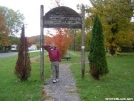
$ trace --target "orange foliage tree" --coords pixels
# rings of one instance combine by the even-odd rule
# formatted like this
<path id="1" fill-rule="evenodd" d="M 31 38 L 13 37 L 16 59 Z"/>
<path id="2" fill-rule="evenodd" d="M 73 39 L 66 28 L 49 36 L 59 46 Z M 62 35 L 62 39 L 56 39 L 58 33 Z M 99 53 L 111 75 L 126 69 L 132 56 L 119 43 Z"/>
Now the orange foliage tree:
<path id="1" fill-rule="evenodd" d="M 8 28 L 6 26 L 3 21 L 4 21 L 4 16 L 3 18 L 2 14 L 0 14 L 0 46 L 9 46 L 10 44 L 10 42 L 8 38 L 9 32 Z"/>
<path id="2" fill-rule="evenodd" d="M 53 35 L 49 33 L 49 35 L 53 36 L 51 37 L 46 37 L 45 40 L 46 43 L 50 43 L 55 42 L 56 45 L 59 50 L 60 50 L 61 54 L 62 57 L 66 55 L 68 49 L 73 39 L 73 35 L 71 33 L 68 29 L 59 28 L 55 28 L 56 32 L 56 35 Z"/>
<path id="3" fill-rule="evenodd" d="M 46 43 L 50 43 L 54 42 L 54 35 L 52 34 L 51 33 L 48 29 L 47 34 L 47 36 L 44 36 L 45 42 Z"/>
<path id="4" fill-rule="evenodd" d="M 28 38 L 27 42 L 28 40 L 28 46 L 32 46 L 31 45 L 36 43 L 34 38 Z"/>
<path id="5" fill-rule="evenodd" d="M 57 34 L 54 36 L 55 42 L 57 46 L 60 51 L 62 56 L 66 56 L 64 55 L 66 54 L 70 44 L 71 44 L 71 43 L 73 39 L 73 34 L 72 36 L 71 31 L 70 33 L 68 29 L 57 28 L 56 31 L 57 29 Z"/>
<path id="6" fill-rule="evenodd" d="M 51 34 L 48 30 L 48 33 L 46 34 L 48 34 L 52 37 L 48 37 L 50 36 L 44 38 L 46 43 L 50 43 L 55 42 L 56 46 L 60 51 L 61 52 L 61 56 L 64 57 L 66 54 L 69 47 L 72 42 L 74 37 L 70 31 L 66 28 L 62 29 L 64 28 L 54 28 L 55 32 L 56 30 L 56 35 Z M 59 7 L 60 5 L 61 7 L 61 3 L 62 4 L 60 0 L 55 0 L 55 5 Z"/>

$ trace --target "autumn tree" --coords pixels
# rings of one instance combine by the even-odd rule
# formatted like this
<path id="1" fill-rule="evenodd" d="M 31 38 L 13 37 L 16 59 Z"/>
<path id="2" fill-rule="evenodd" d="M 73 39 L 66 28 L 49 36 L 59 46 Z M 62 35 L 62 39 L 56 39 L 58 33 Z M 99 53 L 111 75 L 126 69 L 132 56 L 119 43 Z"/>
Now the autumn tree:
<path id="1" fill-rule="evenodd" d="M 56 34 L 55 35 L 48 33 L 52 36 L 50 37 L 44 38 L 46 39 L 46 43 L 50 43 L 55 42 L 58 49 L 60 50 L 61 54 L 62 57 L 66 55 L 68 49 L 73 39 L 73 36 L 71 32 L 67 29 L 60 28 L 56 28 Z"/>
<path id="2" fill-rule="evenodd" d="M 130 36 L 134 35 L 132 33 L 132 23 L 130 21 L 131 18 L 134 12 L 133 13 L 133 8 L 131 0 L 90 0 L 93 6 L 87 9 L 86 10 L 88 16 L 85 25 L 88 25 L 93 26 L 91 25 L 92 23 L 96 13 L 99 15 L 102 22 L 104 32 L 105 36 L 105 41 L 106 49 L 107 47 L 109 51 L 110 50 L 111 55 L 114 55 L 116 50 L 117 50 L 121 47 L 127 46 L 131 47 L 134 40 L 130 37 Z"/>
<path id="3" fill-rule="evenodd" d="M 31 46 L 32 44 L 35 44 L 37 46 L 38 49 L 40 48 L 40 35 L 32 36 L 31 37 L 27 37 L 27 40 L 28 40 L 28 46 Z M 45 36 L 44 36 L 45 37 Z M 45 38 L 44 38 L 45 39 Z"/>
<path id="4" fill-rule="evenodd" d="M 47 42 L 52 43 L 50 42 L 55 42 L 58 49 L 60 50 L 61 54 L 62 57 L 66 55 L 68 49 L 73 39 L 73 35 L 72 34 L 69 30 L 70 29 L 64 28 L 54 28 L 54 32 L 53 33 L 55 34 L 53 34 L 48 31 L 47 34 L 52 37 L 49 37 L 45 38 Z M 56 5 L 53 5 L 57 7 L 58 5 L 58 7 L 62 5 L 61 1 L 59 0 L 54 0 L 54 4 Z"/>
<path id="5" fill-rule="evenodd" d="M 25 33 L 24 26 L 23 24 L 22 31 L 20 41 L 18 51 L 18 57 L 15 68 L 15 73 L 18 78 L 22 81 L 27 81 L 30 75 L 31 70 L 30 61 L 29 55 L 27 42 L 27 38 L 25 37 Z"/>
<path id="6" fill-rule="evenodd" d="M 30 37 L 29 39 L 28 37 L 28 46 L 32 46 L 31 45 L 36 43 L 34 39 L 35 38 Z"/>
<path id="7" fill-rule="evenodd" d="M 71 43 L 72 43 L 73 37 L 72 33 L 69 33 L 71 32 L 67 29 L 63 29 L 59 28 L 61 29 L 57 29 L 57 33 L 56 36 L 54 36 L 55 41 L 57 46 L 61 52 L 62 57 L 65 56 L 68 50 Z"/>
<path id="8" fill-rule="evenodd" d="M 3 48 L 3 46 L 9 46 L 10 44 L 10 42 L 8 38 L 9 32 L 9 31 L 4 22 L 3 23 L 4 19 L 4 18 L 0 12 L 0 48 Z"/>
<path id="9" fill-rule="evenodd" d="M 54 36 L 56 35 L 52 34 L 48 29 L 46 34 L 48 35 L 46 36 L 44 36 L 45 42 L 43 43 L 50 43 L 54 42 Z"/>
<path id="10" fill-rule="evenodd" d="M 19 33 L 19 31 L 22 27 L 23 22 L 24 18 L 23 13 L 22 15 L 19 11 L 15 11 L 6 7 L 2 6 L 0 6 L 0 11 L 4 17 L 5 19 L 4 18 L 4 23 L 5 23 L 9 30 L 10 36 L 13 35 L 11 36 L 15 36 L 18 31 Z"/>
<path id="11" fill-rule="evenodd" d="M 89 59 L 88 57 L 90 64 L 90 73 L 94 79 L 99 80 L 99 77 L 107 73 L 108 73 L 107 63 L 106 59 L 106 55 L 104 41 L 103 31 L 101 21 L 100 21 L 98 16 L 96 14 L 96 18 L 95 16 L 92 32 L 92 37 L 90 43 L 90 48 Z"/>

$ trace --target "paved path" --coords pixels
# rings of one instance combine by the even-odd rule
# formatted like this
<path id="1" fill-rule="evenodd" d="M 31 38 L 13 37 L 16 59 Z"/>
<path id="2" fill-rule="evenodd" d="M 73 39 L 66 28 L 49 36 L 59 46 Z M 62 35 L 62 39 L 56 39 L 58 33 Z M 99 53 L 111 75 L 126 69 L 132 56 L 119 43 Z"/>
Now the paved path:
<path id="1" fill-rule="evenodd" d="M 73 77 L 69 67 L 71 66 L 68 64 L 60 64 L 60 71 L 59 82 L 53 84 L 52 81 L 52 80 L 50 77 L 47 81 L 47 85 L 44 86 L 44 89 L 46 93 L 47 93 L 45 98 L 47 99 L 43 101 L 80 101 L 80 99 L 77 93 L 75 82 L 75 79 Z"/>
<path id="2" fill-rule="evenodd" d="M 13 56 L 18 54 L 18 52 L 9 52 L 7 53 L 0 53 L 0 58 L 8 57 Z M 29 51 L 30 53 L 35 52 L 37 52 L 41 50 L 36 50 L 34 51 Z"/>
<path id="3" fill-rule="evenodd" d="M 7 53 L 0 53 L 0 58 L 9 57 L 9 56 L 13 56 L 18 54 L 18 52 L 11 52 Z"/>

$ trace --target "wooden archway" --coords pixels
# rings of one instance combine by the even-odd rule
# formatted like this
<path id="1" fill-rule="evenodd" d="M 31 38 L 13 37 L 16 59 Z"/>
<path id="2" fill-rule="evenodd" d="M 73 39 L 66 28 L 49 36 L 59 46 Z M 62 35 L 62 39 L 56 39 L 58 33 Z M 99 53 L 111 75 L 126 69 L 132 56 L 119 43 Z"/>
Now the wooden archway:
<path id="1" fill-rule="evenodd" d="M 84 23 L 85 13 L 84 6 L 82 6 L 82 16 L 80 16 L 77 12 L 70 8 L 69 7 L 61 6 L 54 8 L 49 11 L 44 15 L 44 7 L 45 6 L 41 5 L 40 10 L 40 45 L 43 46 L 44 40 L 44 33 L 43 29 L 46 28 L 77 28 L 82 29 L 82 42 L 81 51 L 82 49 L 81 65 L 82 73 L 82 77 L 84 77 L 85 67 L 85 59 L 84 48 L 85 50 L 84 41 L 84 36 L 85 32 L 84 27 Z M 40 53 L 40 75 L 42 80 L 44 80 L 44 48 L 41 48 Z"/>

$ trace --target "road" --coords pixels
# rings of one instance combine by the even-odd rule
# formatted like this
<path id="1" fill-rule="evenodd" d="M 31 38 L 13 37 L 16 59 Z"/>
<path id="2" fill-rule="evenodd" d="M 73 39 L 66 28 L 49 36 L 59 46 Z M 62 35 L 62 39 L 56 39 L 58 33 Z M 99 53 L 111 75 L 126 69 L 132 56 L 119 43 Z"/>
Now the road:
<path id="1" fill-rule="evenodd" d="M 11 52 L 7 53 L 0 53 L 0 58 L 9 57 L 9 56 L 13 56 L 18 54 L 18 52 Z M 41 50 L 37 50 L 35 51 L 29 51 L 30 53 L 33 52 L 37 52 Z"/>

